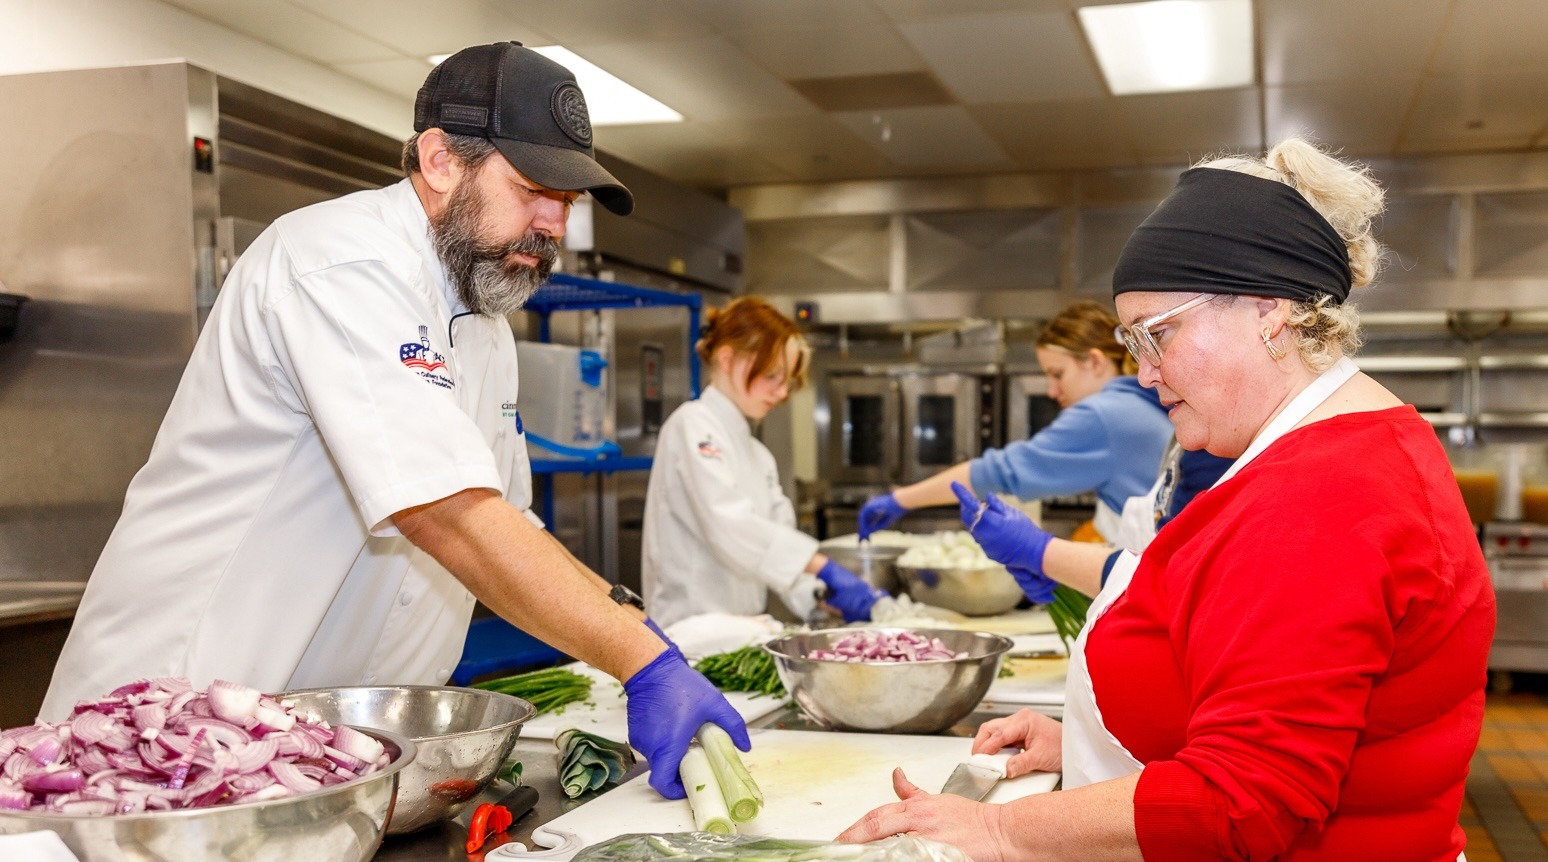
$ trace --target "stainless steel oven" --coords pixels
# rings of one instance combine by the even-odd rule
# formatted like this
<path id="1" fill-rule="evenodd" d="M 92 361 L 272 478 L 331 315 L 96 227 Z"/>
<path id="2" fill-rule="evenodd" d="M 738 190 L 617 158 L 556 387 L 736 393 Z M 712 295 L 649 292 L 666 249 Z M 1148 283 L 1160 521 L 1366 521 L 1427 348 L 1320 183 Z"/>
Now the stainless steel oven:
<path id="1" fill-rule="evenodd" d="M 1008 443 L 1029 438 L 1052 422 L 1061 409 L 1057 401 L 1048 396 L 1048 381 L 1046 375 L 1039 373 L 1013 373 L 1007 375 L 1005 385 L 1005 418 L 1004 441 Z"/>
<path id="2" fill-rule="evenodd" d="M 829 481 L 842 485 L 885 486 L 894 481 L 899 458 L 899 397 L 897 381 L 889 376 L 834 375 L 828 381 L 829 431 Z"/>
<path id="3" fill-rule="evenodd" d="M 974 457 L 997 442 L 997 410 L 999 386 L 996 376 L 954 372 L 920 372 L 902 374 L 899 379 L 902 448 L 898 481 L 903 484 L 917 482 Z"/>

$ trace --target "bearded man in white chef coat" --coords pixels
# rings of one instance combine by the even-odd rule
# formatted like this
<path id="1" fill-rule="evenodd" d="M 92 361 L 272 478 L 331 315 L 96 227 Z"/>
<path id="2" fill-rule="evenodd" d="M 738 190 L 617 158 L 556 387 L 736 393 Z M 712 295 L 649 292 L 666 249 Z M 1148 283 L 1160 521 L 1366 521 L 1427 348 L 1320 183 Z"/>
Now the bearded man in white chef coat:
<path id="1" fill-rule="evenodd" d="M 717 722 L 746 749 L 746 726 L 721 695 L 650 627 L 631 592 L 612 589 L 555 541 L 531 512 L 530 474 L 519 415 L 514 341 L 507 319 L 541 283 L 555 260 L 571 203 L 583 192 L 622 216 L 634 207 L 630 192 L 595 161 L 586 103 L 569 70 L 516 43 L 499 43 L 459 51 L 432 71 L 416 99 L 414 136 L 404 148 L 405 181 L 297 210 L 276 220 L 243 255 L 223 285 L 145 466 L 128 488 L 123 514 L 96 566 L 40 715 L 58 721 L 77 703 L 141 677 L 186 676 L 202 687 L 219 677 L 271 691 L 338 684 L 443 684 L 458 660 L 475 599 L 557 648 L 625 681 L 631 743 L 652 761 L 652 785 L 680 798 L 677 764 L 698 726 Z"/>

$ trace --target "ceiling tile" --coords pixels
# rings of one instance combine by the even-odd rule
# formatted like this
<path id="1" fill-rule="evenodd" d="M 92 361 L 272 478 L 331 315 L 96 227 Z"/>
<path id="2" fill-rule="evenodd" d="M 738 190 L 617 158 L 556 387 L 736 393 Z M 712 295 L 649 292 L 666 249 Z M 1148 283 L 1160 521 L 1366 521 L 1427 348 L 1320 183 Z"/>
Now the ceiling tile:
<path id="1" fill-rule="evenodd" d="M 1405 81 L 1365 80 L 1358 89 L 1341 82 L 1265 88 L 1266 144 L 1270 146 L 1287 137 L 1298 135 L 1353 156 L 1390 155 L 1394 150 L 1417 84 Z"/>
<path id="2" fill-rule="evenodd" d="M 899 27 L 918 53 L 930 63 L 938 78 L 956 93 L 962 103 L 984 103 L 1051 100 L 1096 96 L 1106 94 L 1071 12 L 1049 12 L 958 16 L 905 24 Z"/>
<path id="3" fill-rule="evenodd" d="M 517 21 L 527 23 L 573 50 L 579 46 L 632 41 L 661 41 L 703 38 L 715 35 L 714 30 L 689 12 L 669 3 L 632 0 L 567 0 L 559 7 L 549 0 L 483 0 L 486 4 L 502 10 Z"/>
<path id="4" fill-rule="evenodd" d="M 1524 148 L 1531 145 L 1548 121 L 1548 70 L 1507 74 L 1482 74 L 1426 78 L 1421 84 L 1399 146 L 1401 154 Z"/>
<path id="5" fill-rule="evenodd" d="M 335 68 L 347 75 L 383 90 L 397 94 L 411 100 L 415 97 L 432 68 L 427 61 L 415 59 L 390 60 L 334 64 Z"/>
<path id="6" fill-rule="evenodd" d="M 1014 164 L 992 139 L 980 129 L 964 108 L 957 106 L 936 106 L 871 112 L 845 112 L 834 115 L 850 130 L 896 165 L 911 168 L 1005 170 L 1013 168 Z"/>
<path id="7" fill-rule="evenodd" d="M 1324 82 L 1344 79 L 1352 89 L 1360 89 L 1368 78 L 1397 79 L 1419 77 L 1441 35 L 1450 0 L 1258 0 L 1256 7 L 1262 52 L 1263 83 L 1270 85 Z"/>
<path id="8" fill-rule="evenodd" d="M 232 0 L 164 0 L 170 4 L 193 14 L 301 57 L 324 64 L 400 58 L 400 53 L 387 45 L 364 36 L 359 31 L 282 0 L 266 4 L 257 4 Z"/>
<path id="9" fill-rule="evenodd" d="M 869 0 L 674 0 L 676 5 L 697 19 L 726 35 L 747 34 L 778 29 L 808 29 L 824 26 L 840 29 L 876 26 L 887 22 Z"/>
<path id="10" fill-rule="evenodd" d="M 730 37 L 747 55 L 777 76 L 787 80 L 794 79 L 852 76 L 919 71 L 924 69 L 925 64 L 893 27 L 884 25 L 844 29 L 836 28 L 773 30 Z"/>
<path id="11" fill-rule="evenodd" d="M 1131 130 L 1133 144 L 1143 163 L 1163 165 L 1185 164 L 1215 152 L 1259 152 L 1262 148 L 1259 118 L 1259 97 L 1257 87 L 1225 90 L 1143 95 L 1116 99 L 1117 110 L 1126 127 Z"/>
<path id="12" fill-rule="evenodd" d="M 715 38 L 668 42 L 630 42 L 594 46 L 575 52 L 673 108 L 691 120 L 716 120 L 731 117 L 811 113 L 817 110 L 793 89 L 757 65 L 723 38 Z"/>
<path id="13" fill-rule="evenodd" d="M 742 144 L 736 135 L 728 133 L 724 124 L 690 122 L 668 124 L 606 127 L 598 130 L 597 143 L 600 149 L 673 179 L 704 188 L 722 188 L 729 185 L 788 181 L 793 177 Z"/>
<path id="14" fill-rule="evenodd" d="M 512 16 L 486 5 L 480 0 L 437 0 L 432 9 L 418 0 L 289 0 L 339 24 L 351 27 L 410 56 L 427 57 L 434 54 L 453 52 L 467 46 L 514 39 L 529 44 L 550 44 L 554 41 L 538 29 L 525 25 Z"/>
<path id="15" fill-rule="evenodd" d="M 968 110 L 980 126 L 1016 161 L 1019 169 L 1036 171 L 1092 168 L 1110 165 L 1135 165 L 1137 158 L 1111 98 L 1099 98 L 1025 104 L 970 105 Z"/>
<path id="16" fill-rule="evenodd" d="M 896 171 L 890 161 L 863 141 L 843 123 L 830 114 L 807 115 L 727 121 L 716 124 L 725 137 L 754 152 L 794 177 L 820 179 L 883 175 Z"/>
<path id="17" fill-rule="evenodd" d="M 1459 74 L 1490 71 L 1498 72 L 1548 69 L 1548 52 L 1543 49 L 1548 43 L 1548 5 L 1540 0 L 1455 0 L 1455 7 L 1430 69 L 1431 74 Z"/>
<path id="18" fill-rule="evenodd" d="M 1057 12 L 1067 10 L 1068 4 L 1063 0 L 873 0 L 874 4 L 887 16 L 898 23 L 992 12 Z"/>

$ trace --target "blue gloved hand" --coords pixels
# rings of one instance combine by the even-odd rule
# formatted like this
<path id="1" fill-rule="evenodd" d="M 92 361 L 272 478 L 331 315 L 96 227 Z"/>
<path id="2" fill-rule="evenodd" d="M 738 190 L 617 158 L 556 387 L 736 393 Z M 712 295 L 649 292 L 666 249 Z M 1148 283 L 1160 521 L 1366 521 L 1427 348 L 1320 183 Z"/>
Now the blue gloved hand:
<path id="1" fill-rule="evenodd" d="M 992 493 L 983 502 L 961 483 L 953 482 L 950 487 L 959 499 L 961 520 L 989 558 L 1006 566 L 1029 599 L 1035 603 L 1051 602 L 1056 583 L 1043 574 L 1043 559 L 1052 536 L 1034 523 L 1021 511 L 1006 504 Z"/>
<path id="2" fill-rule="evenodd" d="M 873 532 L 890 527 L 910 511 L 899 503 L 891 492 L 881 495 L 873 496 L 864 503 L 858 514 L 858 534 L 860 539 L 868 539 Z"/>
<path id="3" fill-rule="evenodd" d="M 670 647 L 624 683 L 629 744 L 643 755 L 651 767 L 649 783 L 661 795 L 670 799 L 681 799 L 686 795 L 679 776 L 679 763 L 700 727 L 706 723 L 715 723 L 725 730 L 741 751 L 750 750 L 750 742 L 744 720 L 706 678 L 691 668 L 677 647 Z"/>
<path id="4" fill-rule="evenodd" d="M 644 622 L 646 626 L 662 640 L 669 648 L 676 649 L 676 645 L 652 619 L 647 617 Z"/>
<path id="5" fill-rule="evenodd" d="M 887 596 L 886 592 L 870 585 L 853 572 L 830 559 L 822 567 L 817 576 L 830 590 L 825 602 L 839 610 L 845 622 L 865 621 L 870 619 L 870 611 L 878 599 Z"/>

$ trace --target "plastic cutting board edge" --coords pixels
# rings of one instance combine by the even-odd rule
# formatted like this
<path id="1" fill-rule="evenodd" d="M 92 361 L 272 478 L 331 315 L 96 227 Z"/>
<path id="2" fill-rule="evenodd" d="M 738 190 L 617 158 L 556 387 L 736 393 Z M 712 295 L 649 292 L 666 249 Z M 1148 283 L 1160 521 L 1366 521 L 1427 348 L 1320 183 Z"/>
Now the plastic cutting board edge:
<path id="1" fill-rule="evenodd" d="M 970 738 L 758 729 L 752 731 L 753 748 L 743 759 L 765 795 L 766 805 L 756 820 L 742 826 L 742 832 L 803 840 L 830 840 L 871 810 L 897 800 L 890 782 L 892 769 L 901 765 L 911 782 L 935 793 L 958 764 L 970 758 Z M 665 800 L 648 787 L 648 772 L 567 812 L 534 832 L 535 843 L 560 850 L 545 857 L 566 858 L 582 847 L 623 834 L 693 831 L 692 812 L 686 800 Z M 1058 774 L 1038 773 L 1000 782 L 985 800 L 999 803 L 1054 789 L 1059 779 Z"/>
<path id="2" fill-rule="evenodd" d="M 627 725 L 626 702 L 621 684 L 602 671 L 578 661 L 563 668 L 591 677 L 594 681 L 589 703 L 577 702 L 565 707 L 562 713 L 538 715 L 522 726 L 521 737 L 531 739 L 552 739 L 563 729 L 573 727 L 618 741 L 627 741 Z M 760 697 L 744 692 L 730 692 L 725 695 L 728 703 L 749 722 L 780 709 L 788 700 L 765 695 Z"/>

